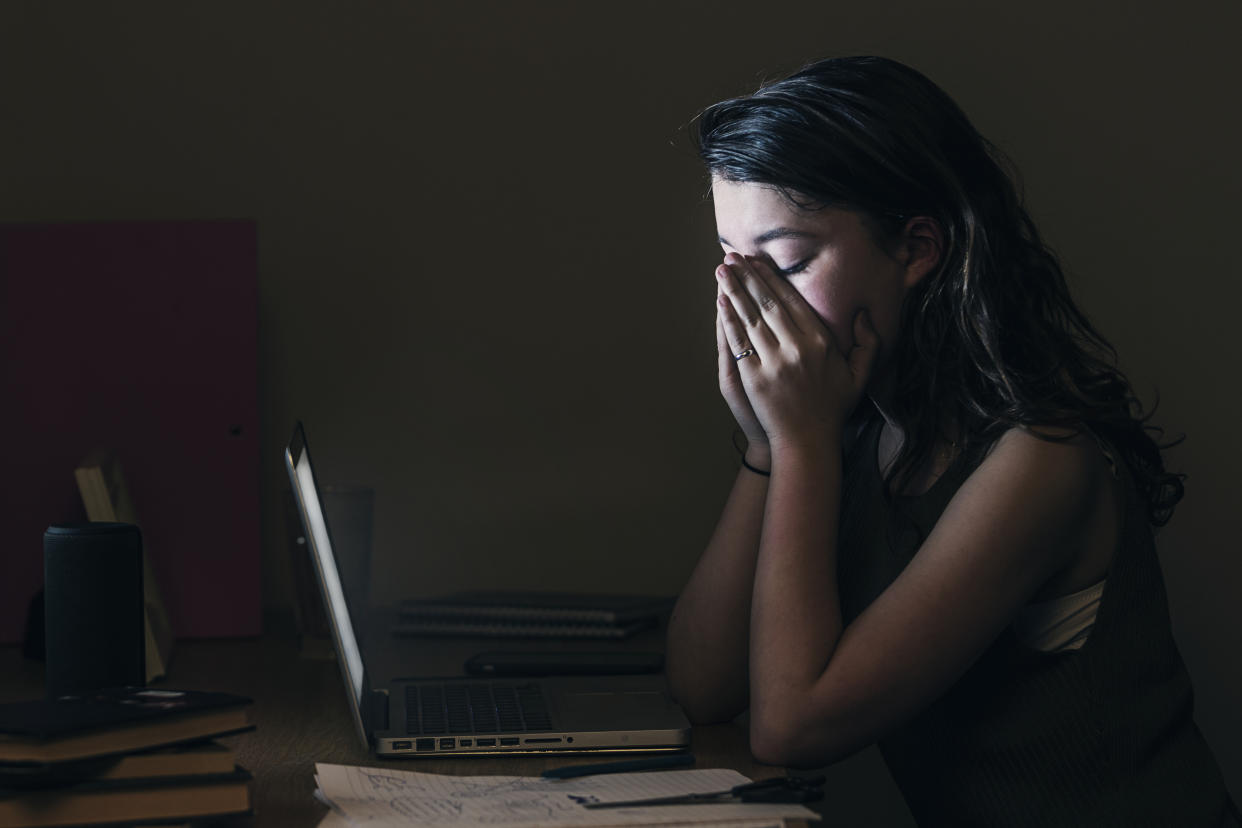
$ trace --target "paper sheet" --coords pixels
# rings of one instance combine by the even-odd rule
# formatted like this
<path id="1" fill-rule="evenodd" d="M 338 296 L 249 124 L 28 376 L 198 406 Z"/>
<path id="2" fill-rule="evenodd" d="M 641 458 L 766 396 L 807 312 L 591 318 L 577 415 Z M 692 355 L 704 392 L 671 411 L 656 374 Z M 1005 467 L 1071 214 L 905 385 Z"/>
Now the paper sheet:
<path id="1" fill-rule="evenodd" d="M 659 828 L 784 828 L 785 824 L 783 820 L 768 820 L 754 821 L 748 820 L 743 822 L 732 821 L 717 822 L 673 823 L 660 824 Z M 324 815 L 317 828 L 353 828 L 353 824 L 335 811 L 330 811 Z"/>
<path id="2" fill-rule="evenodd" d="M 751 781 L 735 771 L 723 769 L 607 774 L 562 780 L 506 776 L 463 777 L 364 767 L 316 764 L 316 779 L 323 795 L 350 824 L 367 828 L 384 828 L 415 825 L 492 828 L 536 828 L 543 826 L 695 825 L 726 824 L 730 826 L 779 825 L 786 819 L 819 820 L 815 813 L 800 805 L 759 803 L 707 804 L 590 810 L 582 806 L 588 801 L 617 801 L 722 790 Z"/>
<path id="3" fill-rule="evenodd" d="M 781 820 L 773 820 L 738 822 L 734 821 L 722 822 L 671 823 L 661 824 L 658 828 L 784 828 L 785 823 Z M 353 824 L 335 812 L 331 811 L 324 815 L 317 828 L 353 828 Z"/>

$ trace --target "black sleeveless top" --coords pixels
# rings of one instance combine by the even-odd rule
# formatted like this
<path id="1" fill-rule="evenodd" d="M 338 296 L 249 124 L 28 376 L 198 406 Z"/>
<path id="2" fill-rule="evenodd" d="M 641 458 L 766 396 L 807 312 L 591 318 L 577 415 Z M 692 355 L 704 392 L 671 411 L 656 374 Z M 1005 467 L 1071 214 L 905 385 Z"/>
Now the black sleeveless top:
<path id="1" fill-rule="evenodd" d="M 1008 628 L 940 699 L 879 742 L 880 751 L 920 826 L 1215 826 L 1240 824 L 1212 753 L 1192 719 L 1192 691 L 1189 677 L 1172 637 L 1166 596 L 1149 522 L 1132 493 L 1092 632 L 1080 650 L 1049 654 L 1029 649 Z M 915 497 L 887 497 L 877 462 L 878 424 L 864 430 L 847 457 L 839 562 L 839 585 L 845 622 L 852 621 L 907 565 L 965 479 L 981 462 L 982 450 L 961 454 L 925 494 Z"/>

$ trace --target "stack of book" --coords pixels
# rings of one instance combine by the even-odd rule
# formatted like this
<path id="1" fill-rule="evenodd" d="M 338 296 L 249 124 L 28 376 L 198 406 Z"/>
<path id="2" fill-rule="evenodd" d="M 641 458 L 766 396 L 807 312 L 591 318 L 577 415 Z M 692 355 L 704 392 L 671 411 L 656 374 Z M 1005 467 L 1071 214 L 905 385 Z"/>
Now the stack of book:
<path id="1" fill-rule="evenodd" d="M 405 601 L 400 604 L 394 633 L 401 635 L 437 635 L 460 636 L 620 639 L 657 624 L 673 603 L 670 598 L 635 595 L 502 591 L 466 591 L 438 598 Z"/>
<path id="2" fill-rule="evenodd" d="M 140 688 L 116 688 L 78 697 L 0 704 L 0 824 L 9 828 L 146 823 L 175 823 L 251 812 L 250 775 L 236 763 L 233 751 L 212 739 L 252 729 L 249 699 L 232 694 Z"/>

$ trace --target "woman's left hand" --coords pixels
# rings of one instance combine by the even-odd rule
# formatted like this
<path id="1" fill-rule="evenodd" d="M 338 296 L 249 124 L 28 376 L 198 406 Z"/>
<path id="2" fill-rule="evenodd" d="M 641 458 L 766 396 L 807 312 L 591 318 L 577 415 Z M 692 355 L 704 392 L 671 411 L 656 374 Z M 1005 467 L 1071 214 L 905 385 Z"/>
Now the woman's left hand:
<path id="1" fill-rule="evenodd" d="M 717 270 L 719 311 L 728 343 L 737 359 L 737 365 L 744 389 L 772 447 L 804 445 L 807 441 L 822 442 L 825 436 L 838 441 L 846 421 L 863 394 L 875 360 L 878 338 L 866 309 L 859 309 L 853 320 L 854 345 L 848 354 L 844 353 L 832 333 L 805 299 L 786 281 L 780 278 L 766 263 L 730 252 Z"/>

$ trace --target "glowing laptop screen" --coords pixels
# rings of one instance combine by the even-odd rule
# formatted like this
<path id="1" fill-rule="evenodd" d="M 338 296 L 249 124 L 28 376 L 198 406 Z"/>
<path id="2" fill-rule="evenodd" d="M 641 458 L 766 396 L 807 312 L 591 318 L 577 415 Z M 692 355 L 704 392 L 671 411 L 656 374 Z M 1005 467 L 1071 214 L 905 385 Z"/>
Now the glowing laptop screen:
<path id="1" fill-rule="evenodd" d="M 324 592 L 325 602 L 345 676 L 356 725 L 364 741 L 368 740 L 365 725 L 361 720 L 360 705 L 364 690 L 364 670 L 361 653 L 354 632 L 335 558 L 303 430 L 299 423 L 286 453 L 286 464 L 296 495 L 313 560 Z"/>

